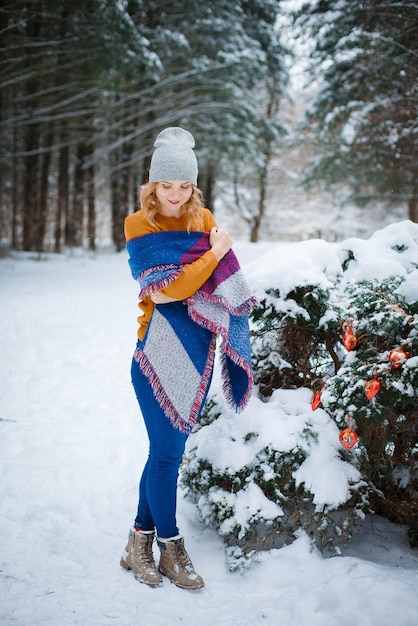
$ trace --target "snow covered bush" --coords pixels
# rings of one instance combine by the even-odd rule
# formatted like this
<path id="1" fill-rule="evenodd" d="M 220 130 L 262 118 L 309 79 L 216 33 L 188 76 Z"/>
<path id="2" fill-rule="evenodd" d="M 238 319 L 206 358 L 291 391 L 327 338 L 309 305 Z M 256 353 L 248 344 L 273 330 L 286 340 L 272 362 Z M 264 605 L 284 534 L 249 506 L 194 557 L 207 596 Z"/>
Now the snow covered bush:
<path id="1" fill-rule="evenodd" d="M 221 394 L 216 395 L 206 411 L 204 424 L 200 425 L 189 441 L 187 460 L 182 472 L 182 481 L 189 494 L 195 497 L 200 520 L 218 530 L 226 545 L 228 564 L 231 570 L 245 568 L 259 550 L 281 546 L 292 541 L 300 528 L 304 528 L 318 545 L 334 546 L 349 541 L 353 531 L 353 521 L 338 506 L 352 500 L 353 519 L 367 504 L 367 488 L 355 466 L 343 459 L 339 451 L 338 428 L 324 411 L 312 412 L 309 405 L 311 394 L 308 389 L 290 390 L 277 389 L 267 404 L 253 396 L 248 410 L 239 416 L 227 406 Z"/>
<path id="2" fill-rule="evenodd" d="M 350 239 L 338 245 L 317 241 L 281 245 L 244 269 L 260 305 L 252 315 L 252 346 L 256 388 L 247 409 L 240 416 L 229 409 L 223 399 L 217 371 L 201 423 L 189 439 L 181 480 L 187 494 L 195 500 L 201 522 L 216 528 L 225 541 L 229 567 L 236 570 L 248 565 L 256 552 L 289 543 L 303 529 L 320 549 L 334 554 L 351 539 L 354 529 L 371 507 L 391 519 L 409 525 L 412 533 L 417 529 L 418 331 L 418 225 L 405 221 L 377 232 L 368 240 Z M 340 443 L 339 434 L 350 422 L 360 436 L 357 446 L 347 452 Z"/>
<path id="3" fill-rule="evenodd" d="M 361 447 L 366 453 L 361 466 L 362 473 L 374 487 L 372 500 L 373 508 L 393 521 L 408 525 L 412 533 L 418 526 L 418 482 L 417 478 L 418 460 L 418 319 L 416 302 L 408 304 L 401 293 L 405 282 L 404 277 L 394 276 L 382 281 L 374 280 L 346 284 L 345 291 L 349 297 L 350 307 L 347 312 L 352 320 L 356 341 L 355 349 L 347 354 L 337 372 L 326 381 L 321 396 L 322 405 L 341 427 L 347 426 L 347 415 L 352 417 L 354 426 L 360 437 Z"/>

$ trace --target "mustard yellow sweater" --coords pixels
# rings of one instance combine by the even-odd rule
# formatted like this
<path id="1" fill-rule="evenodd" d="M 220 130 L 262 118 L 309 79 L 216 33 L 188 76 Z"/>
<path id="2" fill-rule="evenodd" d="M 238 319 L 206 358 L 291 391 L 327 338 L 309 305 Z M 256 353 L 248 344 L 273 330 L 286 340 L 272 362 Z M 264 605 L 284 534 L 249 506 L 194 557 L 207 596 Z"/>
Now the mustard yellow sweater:
<path id="1" fill-rule="evenodd" d="M 178 300 L 184 300 L 195 293 L 211 275 L 218 264 L 216 256 L 209 250 L 202 255 L 199 259 L 187 265 L 182 274 L 167 287 L 162 290 L 164 294 Z M 140 210 L 126 218 L 124 223 L 125 237 L 127 242 L 137 237 L 155 232 L 168 231 L 187 231 L 185 216 L 177 218 L 158 215 L 156 221 L 156 226 L 150 225 L 143 217 L 142 211 Z M 138 338 L 142 340 L 145 334 L 146 329 L 153 312 L 154 304 L 148 296 L 138 304 L 141 313 L 138 319 L 139 326 L 138 331 Z M 203 209 L 203 230 L 209 232 L 216 224 L 214 217 L 208 209 Z"/>

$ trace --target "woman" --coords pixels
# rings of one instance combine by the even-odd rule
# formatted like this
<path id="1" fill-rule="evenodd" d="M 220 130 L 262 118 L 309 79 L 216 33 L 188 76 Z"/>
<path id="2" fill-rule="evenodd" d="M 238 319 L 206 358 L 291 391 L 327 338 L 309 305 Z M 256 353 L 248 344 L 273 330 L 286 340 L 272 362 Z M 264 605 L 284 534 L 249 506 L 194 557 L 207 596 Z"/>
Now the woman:
<path id="1" fill-rule="evenodd" d="M 199 417 L 207 395 L 212 376 L 216 336 L 222 337 L 225 393 L 231 405 L 241 411 L 251 395 L 252 377 L 249 348 L 248 313 L 255 303 L 248 290 L 231 247 L 232 241 L 227 231 L 218 228 L 210 211 L 203 207 L 197 184 L 198 168 L 192 135 L 182 128 L 172 127 L 164 130 L 157 136 L 150 165 L 149 182 L 140 189 L 140 210 L 125 219 L 125 234 L 132 276 L 140 283 L 140 314 L 137 346 L 132 363 L 132 381 L 149 437 L 149 456 L 140 480 L 138 510 L 121 563 L 124 568 L 133 570 L 138 580 L 152 587 L 161 585 L 163 574 L 179 587 L 192 590 L 204 587 L 203 579 L 195 572 L 176 523 L 176 499 L 178 472 L 188 435 Z M 153 544 L 156 532 L 160 555 L 158 570 L 154 562 Z"/>

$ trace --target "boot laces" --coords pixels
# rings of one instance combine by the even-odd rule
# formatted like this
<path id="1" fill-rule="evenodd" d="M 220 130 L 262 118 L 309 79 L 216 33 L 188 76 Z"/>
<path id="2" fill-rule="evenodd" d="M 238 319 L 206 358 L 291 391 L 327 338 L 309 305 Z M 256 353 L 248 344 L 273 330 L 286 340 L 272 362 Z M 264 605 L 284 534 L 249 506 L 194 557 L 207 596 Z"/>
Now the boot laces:
<path id="1" fill-rule="evenodd" d="M 147 536 L 147 541 L 139 544 L 138 555 L 143 563 L 151 566 L 155 565 L 153 553 L 152 548 L 153 541 Z"/>
<path id="2" fill-rule="evenodd" d="M 193 569 L 193 564 L 192 566 L 191 560 L 184 546 L 184 544 L 179 542 L 179 543 L 175 544 L 177 557 L 179 562 L 184 569 Z"/>

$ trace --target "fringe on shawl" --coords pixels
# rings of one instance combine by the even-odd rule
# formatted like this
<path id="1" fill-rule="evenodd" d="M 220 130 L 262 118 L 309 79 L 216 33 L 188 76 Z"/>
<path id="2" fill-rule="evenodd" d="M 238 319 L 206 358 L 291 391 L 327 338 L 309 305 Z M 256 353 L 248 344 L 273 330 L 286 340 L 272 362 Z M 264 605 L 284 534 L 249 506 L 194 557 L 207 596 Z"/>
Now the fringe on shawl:
<path id="1" fill-rule="evenodd" d="M 230 407 L 236 409 L 237 412 L 242 412 L 250 399 L 253 388 L 253 377 L 252 370 L 248 363 L 244 358 L 239 356 L 235 351 L 230 349 L 229 345 L 224 345 L 225 341 L 223 340 L 220 362 L 221 362 L 221 376 L 223 393 L 227 402 Z M 248 382 L 245 394 L 244 394 L 241 399 L 237 404 L 233 394 L 230 378 L 227 369 L 228 368 L 227 361 L 228 358 L 246 372 Z"/>
<path id="2" fill-rule="evenodd" d="M 209 303 L 220 305 L 231 314 L 237 316 L 248 316 L 249 314 L 259 303 L 255 296 L 251 296 L 237 307 L 233 307 L 225 297 L 217 294 L 209 294 L 199 290 L 199 300 Z M 194 305 L 196 301 L 196 297 L 193 295 L 186 300 L 191 309 L 194 310 Z M 212 331 L 216 333 L 216 330 Z"/>
<path id="3" fill-rule="evenodd" d="M 221 347 L 221 356 L 220 360 L 221 366 L 221 376 L 223 392 L 228 405 L 240 412 L 245 408 L 251 396 L 254 380 L 251 365 L 247 360 L 236 352 L 229 344 L 227 330 L 210 320 L 199 314 L 193 306 L 188 306 L 188 314 L 198 325 L 220 336 L 222 340 Z M 228 368 L 227 359 L 229 358 L 236 365 L 246 372 L 248 382 L 246 392 L 237 404 L 233 394 L 231 382 L 228 372 Z M 250 310 L 259 302 L 256 298 L 251 298 L 249 301 Z M 190 298 L 187 302 L 191 301 L 194 298 Z M 250 302 L 255 301 L 255 303 Z"/>
<path id="4" fill-rule="evenodd" d="M 153 390 L 154 397 L 174 427 L 178 429 L 185 434 L 189 435 L 196 423 L 198 418 L 211 381 L 215 356 L 216 336 L 212 337 L 205 366 L 198 391 L 195 397 L 190 415 L 188 421 L 184 420 L 179 414 L 175 408 L 162 385 L 160 380 L 152 365 L 142 350 L 138 346 L 135 351 L 133 357 L 138 364 L 142 372 L 147 378 Z"/>
<path id="5" fill-rule="evenodd" d="M 170 274 L 141 288 L 138 298 L 141 299 L 146 296 L 161 290 L 168 286 L 183 273 L 183 268 L 180 268 L 176 265 L 165 265 L 163 266 L 159 266 L 155 268 L 151 268 L 139 274 L 136 279 L 139 283 L 146 278 L 154 276 L 156 272 L 170 272 Z"/>

